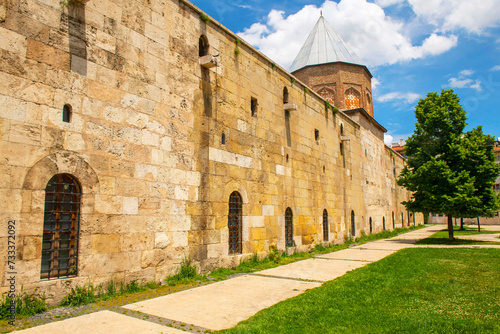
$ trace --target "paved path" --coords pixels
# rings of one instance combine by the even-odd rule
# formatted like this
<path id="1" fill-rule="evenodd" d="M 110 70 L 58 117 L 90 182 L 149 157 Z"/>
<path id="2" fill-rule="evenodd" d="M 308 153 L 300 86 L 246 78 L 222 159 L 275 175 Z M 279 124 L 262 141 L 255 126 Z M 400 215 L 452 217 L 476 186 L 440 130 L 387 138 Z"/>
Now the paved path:
<path id="1" fill-rule="evenodd" d="M 171 334 L 188 332 L 148 321 L 148 318 L 165 319 L 165 323 L 173 320 L 191 332 L 231 328 L 241 321 L 247 319 L 259 311 L 286 299 L 299 295 L 309 289 L 316 288 L 326 281 L 332 280 L 343 275 L 347 272 L 383 258 L 403 248 L 413 247 L 415 242 L 444 228 L 441 224 L 400 235 L 394 238 L 370 242 L 362 245 L 312 258 L 211 284 L 124 306 L 122 311 L 134 313 L 130 316 L 108 311 L 102 311 L 16 332 L 24 334 L 51 334 L 68 333 L 72 334 L 111 333 L 166 333 Z"/>

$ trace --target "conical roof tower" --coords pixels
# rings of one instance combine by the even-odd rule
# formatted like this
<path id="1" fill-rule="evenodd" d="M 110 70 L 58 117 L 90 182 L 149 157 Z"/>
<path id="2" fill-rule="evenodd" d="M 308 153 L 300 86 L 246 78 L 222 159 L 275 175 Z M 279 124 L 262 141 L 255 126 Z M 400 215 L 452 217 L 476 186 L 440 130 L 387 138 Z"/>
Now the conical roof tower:
<path id="1" fill-rule="evenodd" d="M 373 118 L 371 82 L 372 75 L 362 61 L 326 20 L 322 14 L 293 62 L 290 72 L 332 104 L 342 110 L 362 110 Z"/>
<path id="2" fill-rule="evenodd" d="M 320 17 L 294 61 L 291 67 L 290 71 L 293 72 L 310 65 L 324 64 L 334 62 L 343 62 L 360 65 L 364 66 L 363 62 L 326 20 L 322 15 Z"/>

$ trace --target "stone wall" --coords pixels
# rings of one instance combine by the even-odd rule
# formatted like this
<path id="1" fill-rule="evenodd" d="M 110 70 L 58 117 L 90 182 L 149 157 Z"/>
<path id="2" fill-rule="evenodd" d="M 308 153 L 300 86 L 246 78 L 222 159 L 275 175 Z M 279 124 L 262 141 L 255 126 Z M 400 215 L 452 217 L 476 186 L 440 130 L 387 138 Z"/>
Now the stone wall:
<path id="1" fill-rule="evenodd" d="M 7 260 L 7 221 L 16 219 L 17 255 L 18 286 L 27 290 L 39 288 L 46 293 L 49 301 L 58 301 L 71 286 L 94 282 L 141 280 L 162 280 L 176 270 L 184 258 L 190 258 L 203 270 L 237 264 L 242 257 L 256 253 L 265 254 L 274 246 L 284 251 L 284 211 L 288 207 L 292 208 L 295 250 L 305 250 L 322 241 L 322 212 L 328 209 L 330 242 L 341 242 L 349 235 L 351 211 L 356 214 L 356 230 L 369 232 L 368 219 L 372 216 L 375 232 L 381 230 L 382 218 L 394 211 L 399 225 L 400 202 L 407 194 L 394 183 L 394 153 L 377 137 L 344 114 L 325 110 L 324 100 L 270 60 L 214 21 L 204 22 L 195 6 L 182 1 L 152 0 L 146 5 L 142 2 L 111 0 L 77 2 L 61 9 L 58 0 L 11 1 L 0 5 L 0 103 L 0 194 L 4 200 L 0 204 L 0 250 L 3 263 Z M 77 179 L 82 189 L 77 277 L 51 280 L 40 279 L 45 187 L 54 174 L 69 173 Z M 243 251 L 241 255 L 228 255 L 228 199 L 232 191 L 238 191 L 243 200 Z M 209 69 L 199 66 L 198 42 L 201 35 L 206 36 L 210 44 L 209 53 L 218 56 L 222 66 Z M 288 89 L 291 102 L 298 107 L 286 116 L 283 105 L 283 87 Z M 62 110 L 66 104 L 72 109 L 70 122 L 62 122 Z M 340 155 L 340 125 L 349 139 Z M 3 290 L 7 289 L 5 266 L 1 265 L 0 274 Z M 251 98 L 257 99 L 257 113 L 252 117 Z M 403 165 L 402 159 L 396 155 L 397 164 Z"/>

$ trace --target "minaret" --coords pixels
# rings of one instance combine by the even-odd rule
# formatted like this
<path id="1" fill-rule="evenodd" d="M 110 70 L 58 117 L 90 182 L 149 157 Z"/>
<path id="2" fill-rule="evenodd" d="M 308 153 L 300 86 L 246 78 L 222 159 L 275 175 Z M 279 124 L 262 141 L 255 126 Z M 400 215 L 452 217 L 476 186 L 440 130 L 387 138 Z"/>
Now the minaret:
<path id="1" fill-rule="evenodd" d="M 294 61 L 289 71 L 335 106 L 342 110 L 349 110 L 363 108 L 370 116 L 374 116 L 373 112 L 371 82 L 372 75 L 368 69 L 349 46 L 337 33 L 321 14 L 320 17 Z"/>

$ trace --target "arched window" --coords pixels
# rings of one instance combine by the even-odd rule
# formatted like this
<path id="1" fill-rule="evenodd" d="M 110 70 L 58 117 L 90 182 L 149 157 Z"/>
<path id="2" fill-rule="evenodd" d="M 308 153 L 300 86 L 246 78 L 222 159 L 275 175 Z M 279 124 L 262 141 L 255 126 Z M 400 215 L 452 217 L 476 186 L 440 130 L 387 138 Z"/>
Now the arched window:
<path id="1" fill-rule="evenodd" d="M 383 229 L 385 232 L 386 228 L 385 215 L 383 218 Z"/>
<path id="2" fill-rule="evenodd" d="M 283 92 L 283 104 L 287 104 L 289 101 L 289 95 L 287 87 L 284 87 Z"/>
<path id="3" fill-rule="evenodd" d="M 371 98 L 369 93 L 367 93 L 366 96 L 366 110 L 369 114 L 371 110 Z"/>
<path id="4" fill-rule="evenodd" d="M 199 39 L 199 56 L 202 57 L 209 54 L 209 45 L 207 37 L 205 35 L 201 35 Z"/>
<path id="5" fill-rule="evenodd" d="M 242 199 L 239 193 L 235 191 L 236 192 L 231 193 L 229 200 L 228 228 L 229 230 L 229 254 L 242 254 Z"/>
<path id="6" fill-rule="evenodd" d="M 318 91 L 318 94 L 326 100 L 330 102 L 333 107 L 335 104 L 335 92 L 332 90 L 327 88 L 323 88 Z"/>
<path id="7" fill-rule="evenodd" d="M 329 239 L 329 232 L 328 217 L 328 213 L 326 209 L 324 209 L 323 214 L 323 241 L 328 241 Z"/>
<path id="8" fill-rule="evenodd" d="M 353 238 L 355 235 L 355 214 L 353 210 L 351 213 L 351 231 Z"/>
<path id="9" fill-rule="evenodd" d="M 353 88 L 349 88 L 345 93 L 345 101 L 346 109 L 350 110 L 351 109 L 356 109 L 360 107 L 360 94 L 357 90 Z"/>
<path id="10" fill-rule="evenodd" d="M 293 215 L 292 210 L 288 207 L 285 212 L 285 244 L 288 248 L 289 247 L 293 246 Z"/>
<path id="11" fill-rule="evenodd" d="M 392 215 L 392 221 L 393 229 L 395 229 L 395 214 L 393 210 Z"/>
<path id="12" fill-rule="evenodd" d="M 370 216 L 369 220 L 370 234 L 373 233 L 373 224 L 372 219 Z"/>
<path id="13" fill-rule="evenodd" d="M 41 279 L 47 279 L 69 277 L 77 275 L 80 205 L 81 195 L 81 188 L 76 179 L 70 175 L 66 174 L 59 174 L 52 177 L 48 183 L 45 190 L 45 201 L 41 266 Z"/>
<path id="14" fill-rule="evenodd" d="M 68 123 L 71 121 L 71 117 L 72 109 L 70 105 L 69 104 L 65 104 L 63 107 L 62 117 L 62 121 Z"/>

